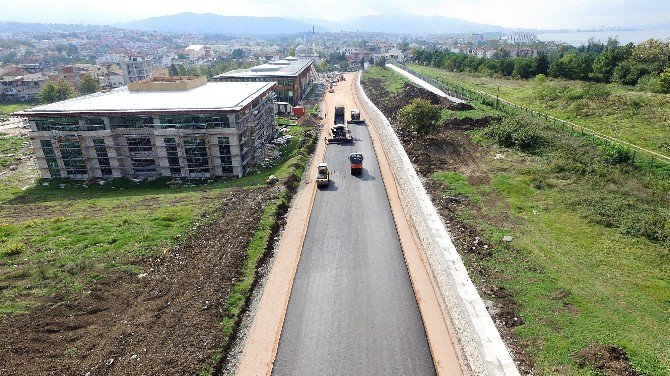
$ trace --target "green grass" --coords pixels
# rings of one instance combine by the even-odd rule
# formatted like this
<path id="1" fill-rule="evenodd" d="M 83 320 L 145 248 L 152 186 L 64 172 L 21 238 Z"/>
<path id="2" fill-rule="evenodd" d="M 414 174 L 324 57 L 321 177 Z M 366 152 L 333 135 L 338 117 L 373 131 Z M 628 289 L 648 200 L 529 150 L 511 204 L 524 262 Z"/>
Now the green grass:
<path id="1" fill-rule="evenodd" d="M 39 103 L 35 102 L 24 102 L 26 103 L 6 104 L 1 104 L 0 102 L 0 117 L 3 115 L 7 115 L 12 113 L 18 111 L 36 106 Z"/>
<path id="2" fill-rule="evenodd" d="M 457 172 L 439 172 L 432 175 L 432 178 L 445 184 L 447 188 L 443 195 L 452 197 L 457 196 L 461 196 L 469 198 L 472 202 L 477 203 L 481 200 L 475 192 L 473 188 L 462 174 Z"/>
<path id="3" fill-rule="evenodd" d="M 0 133 L 0 171 L 1 171 L 8 167 L 12 162 L 14 158 L 7 155 L 15 155 L 23 148 L 23 144 L 27 141 L 25 138 L 15 136 L 7 135 Z"/>
<path id="4" fill-rule="evenodd" d="M 635 91 L 629 87 L 616 84 L 597 84 L 574 81 L 549 79 L 542 83 L 532 80 L 523 80 L 499 78 L 452 72 L 436 68 L 411 65 L 410 67 L 420 73 L 448 82 L 459 82 L 470 88 L 496 95 L 499 87 L 500 98 L 587 127 L 619 139 L 666 155 L 670 154 L 670 95 Z"/>
<path id="5" fill-rule="evenodd" d="M 168 178 L 139 182 L 119 179 L 102 185 L 63 180 L 28 182 L 19 178 L 24 173 L 0 181 L 0 312 L 7 314 L 26 312 L 40 302 L 42 297 L 58 292 L 68 295 L 81 290 L 111 271 L 133 271 L 133 261 L 164 252 L 174 245 L 177 238 L 183 239 L 189 232 L 195 222 L 211 219 L 228 189 L 234 187 L 251 188 L 265 185 L 269 175 L 273 174 L 285 180 L 293 173 L 295 163 L 303 158 L 298 147 L 306 128 L 293 126 L 290 133 L 297 137 L 281 149 L 283 155 L 276 165 L 256 172 L 242 178 L 212 182 L 196 180 L 173 186 Z"/>
<path id="6" fill-rule="evenodd" d="M 388 68 L 375 66 L 372 66 L 365 70 L 362 76 L 363 83 L 364 82 L 377 79 L 382 81 L 380 82 L 389 93 L 396 94 L 400 92 L 407 83 L 411 83 L 409 80 Z"/>

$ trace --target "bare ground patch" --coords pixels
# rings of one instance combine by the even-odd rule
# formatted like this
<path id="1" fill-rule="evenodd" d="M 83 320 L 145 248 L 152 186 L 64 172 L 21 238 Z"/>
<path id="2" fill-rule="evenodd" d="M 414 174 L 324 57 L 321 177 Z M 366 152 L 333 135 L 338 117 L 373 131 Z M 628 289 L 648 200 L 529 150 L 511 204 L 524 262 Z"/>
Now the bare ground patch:
<path id="1" fill-rule="evenodd" d="M 0 318 L 0 373 L 6 375 L 41 374 L 45 375 L 86 374 L 194 374 L 221 349 L 224 340 L 220 329 L 221 307 L 229 288 L 234 284 L 245 257 L 245 251 L 265 205 L 278 194 L 278 188 L 231 190 L 221 199 L 220 216 L 212 224 L 197 227 L 192 235 L 181 244 L 162 256 L 137 262 L 143 271 L 139 274 L 119 272 L 106 277 L 93 288 L 74 298 L 66 299 L 62 296 L 53 296 L 29 313 L 20 316 Z"/>

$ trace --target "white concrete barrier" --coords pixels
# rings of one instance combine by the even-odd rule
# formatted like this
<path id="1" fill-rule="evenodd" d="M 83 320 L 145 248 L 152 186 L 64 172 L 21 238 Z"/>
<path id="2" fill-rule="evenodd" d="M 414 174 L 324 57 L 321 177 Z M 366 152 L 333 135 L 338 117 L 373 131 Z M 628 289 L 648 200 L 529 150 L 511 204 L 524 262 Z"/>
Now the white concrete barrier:
<path id="1" fill-rule="evenodd" d="M 372 118 L 367 123 L 376 127 L 393 172 L 404 207 L 409 212 L 414 230 L 426 254 L 462 347 L 472 372 L 478 375 L 519 375 L 517 368 L 483 302 L 470 278 L 450 236 L 416 172 L 398 137 L 385 116 L 369 99 L 361 87 L 359 74 L 355 91 L 361 105 Z"/>

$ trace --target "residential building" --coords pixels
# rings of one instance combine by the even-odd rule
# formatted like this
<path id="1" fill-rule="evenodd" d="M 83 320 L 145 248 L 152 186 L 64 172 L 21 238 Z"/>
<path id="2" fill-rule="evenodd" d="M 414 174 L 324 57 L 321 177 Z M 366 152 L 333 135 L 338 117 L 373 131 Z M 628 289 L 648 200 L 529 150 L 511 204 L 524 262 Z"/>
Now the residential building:
<path id="1" fill-rule="evenodd" d="M 10 102 L 21 101 L 34 100 L 38 99 L 41 90 L 48 80 L 45 76 L 40 73 L 33 74 L 27 74 L 20 76 L 6 76 L 0 80 L 0 95 Z"/>
<path id="2" fill-rule="evenodd" d="M 132 55 L 126 60 L 121 62 L 120 65 L 123 73 L 124 83 L 127 84 L 133 82 L 144 80 L 149 78 L 149 70 L 150 66 L 148 61 L 144 57 L 136 55 Z"/>
<path id="3" fill-rule="evenodd" d="M 295 57 L 287 57 L 284 59 L 270 62 L 247 69 L 236 70 L 224 73 L 217 76 L 213 77 L 213 81 L 224 82 L 276 82 L 275 92 L 277 101 L 290 103 L 292 105 L 297 105 L 302 100 L 309 90 L 315 79 L 316 73 L 313 59 L 307 59 L 303 60 Z"/>
<path id="4" fill-rule="evenodd" d="M 125 87 L 36 107 L 15 113 L 14 116 L 26 117 L 31 129 L 29 136 L 34 146 L 37 163 L 43 178 L 100 179 L 127 177 L 132 178 L 168 177 L 205 178 L 220 176 L 242 176 L 259 161 L 266 158 L 274 127 L 272 91 L 275 82 L 229 82 L 207 83 L 205 77 L 161 77 L 133 83 Z"/>
<path id="5" fill-rule="evenodd" d="M 526 32 L 516 32 L 511 34 L 506 37 L 507 43 L 514 44 L 531 44 L 537 41 L 537 35 L 532 33 Z"/>
<path id="6" fill-rule="evenodd" d="M 205 46 L 203 45 L 189 45 L 184 51 L 184 53 L 188 56 L 190 60 L 196 60 L 205 57 L 206 52 L 205 50 Z"/>

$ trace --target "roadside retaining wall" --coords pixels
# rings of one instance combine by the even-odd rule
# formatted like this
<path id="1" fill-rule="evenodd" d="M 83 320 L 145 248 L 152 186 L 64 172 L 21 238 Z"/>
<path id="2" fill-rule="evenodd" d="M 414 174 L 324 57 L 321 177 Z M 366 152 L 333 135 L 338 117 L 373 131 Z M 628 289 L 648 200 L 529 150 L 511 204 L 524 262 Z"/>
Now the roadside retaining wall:
<path id="1" fill-rule="evenodd" d="M 369 99 L 360 85 L 360 74 L 354 91 L 358 101 L 365 111 L 374 118 L 366 120 L 368 124 L 376 127 L 388 159 L 405 209 L 428 260 L 446 306 L 469 366 L 473 373 L 479 375 L 519 375 L 517 368 L 482 300 L 472 282 L 451 238 L 415 170 L 398 137 L 385 116 Z"/>

